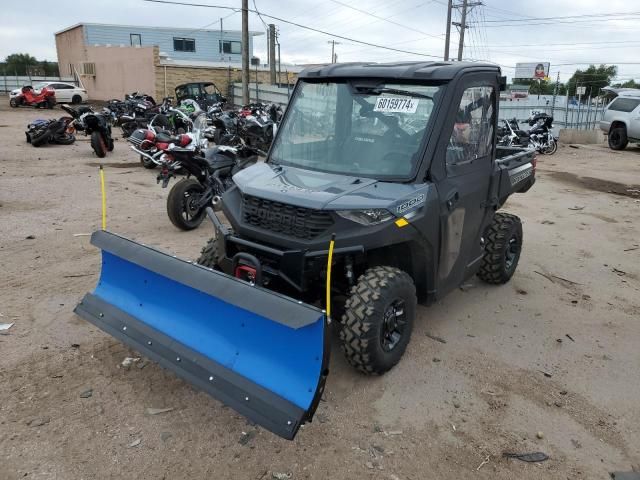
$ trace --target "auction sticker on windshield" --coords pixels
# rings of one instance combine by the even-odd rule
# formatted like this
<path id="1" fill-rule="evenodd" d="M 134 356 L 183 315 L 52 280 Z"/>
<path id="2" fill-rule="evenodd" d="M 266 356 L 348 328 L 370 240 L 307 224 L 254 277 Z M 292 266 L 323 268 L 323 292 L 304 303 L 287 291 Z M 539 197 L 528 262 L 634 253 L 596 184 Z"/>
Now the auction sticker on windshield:
<path id="1" fill-rule="evenodd" d="M 374 108 L 374 112 L 391 113 L 416 113 L 419 101 L 419 100 L 411 98 L 404 98 L 386 97 L 382 96 L 377 98 Z"/>

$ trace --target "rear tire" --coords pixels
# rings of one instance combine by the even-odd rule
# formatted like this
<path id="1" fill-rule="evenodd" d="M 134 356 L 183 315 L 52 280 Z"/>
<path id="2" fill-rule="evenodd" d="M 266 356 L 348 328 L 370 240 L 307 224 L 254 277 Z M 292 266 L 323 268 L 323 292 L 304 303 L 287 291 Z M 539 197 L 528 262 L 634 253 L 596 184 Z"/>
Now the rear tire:
<path id="1" fill-rule="evenodd" d="M 414 283 L 408 274 L 395 267 L 379 266 L 367 270 L 358 280 L 357 284 L 351 289 L 350 295 L 345 304 L 345 310 L 342 316 L 342 328 L 340 332 L 341 345 L 348 362 L 362 373 L 373 375 L 384 374 L 398 363 L 408 345 L 416 312 L 417 301 Z"/>
<path id="2" fill-rule="evenodd" d="M 480 269 L 477 275 L 483 281 L 490 284 L 503 284 L 509 281 L 515 272 L 521 253 L 523 234 L 521 220 L 517 216 L 499 211 L 494 217 L 485 235 L 485 251 Z"/>
<path id="3" fill-rule="evenodd" d="M 55 100 L 49 99 L 48 98 L 46 105 L 48 109 L 53 109 L 56 103 Z"/>
<path id="4" fill-rule="evenodd" d="M 623 150 L 628 144 L 628 139 L 626 129 L 625 127 L 615 127 L 610 130 L 608 137 L 608 143 L 609 147 L 613 150 Z"/>
<path id="5" fill-rule="evenodd" d="M 91 132 L 91 145 L 94 151 L 99 158 L 105 158 L 107 149 L 106 146 L 106 142 L 105 142 L 102 134 L 97 131 Z"/>
<path id="6" fill-rule="evenodd" d="M 11 98 L 9 103 L 12 108 L 17 108 L 19 107 L 19 103 L 15 98 Z"/>
<path id="7" fill-rule="evenodd" d="M 202 249 L 200 255 L 196 261 L 196 263 L 205 267 L 210 268 L 216 270 L 220 270 L 219 264 L 218 264 L 220 256 L 217 243 L 217 238 L 214 237 L 208 240 L 206 245 Z"/>
<path id="8" fill-rule="evenodd" d="M 186 178 L 181 180 L 174 185 L 169 193 L 167 200 L 167 211 L 169 218 L 173 225 L 182 230 L 188 231 L 197 228 L 202 222 L 205 216 L 206 212 L 204 208 L 198 211 L 194 210 L 191 205 L 195 200 L 199 200 L 200 195 L 204 190 L 200 183 L 191 178 Z"/>

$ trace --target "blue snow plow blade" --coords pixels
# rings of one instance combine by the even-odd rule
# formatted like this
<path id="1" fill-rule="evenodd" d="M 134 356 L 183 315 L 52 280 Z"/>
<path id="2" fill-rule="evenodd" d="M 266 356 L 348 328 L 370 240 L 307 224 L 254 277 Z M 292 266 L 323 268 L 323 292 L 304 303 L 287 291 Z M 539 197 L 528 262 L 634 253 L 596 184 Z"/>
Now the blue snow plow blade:
<path id="1" fill-rule="evenodd" d="M 327 322 L 324 312 L 314 307 L 224 274 L 183 260 L 106 231 L 97 231 L 92 236 L 91 243 L 102 249 L 102 267 L 101 276 L 95 291 L 86 295 L 75 310 L 78 315 L 186 380 L 265 428 L 286 439 L 293 439 L 302 424 L 311 420 L 321 397 L 328 371 L 329 343 L 327 336 Z"/>

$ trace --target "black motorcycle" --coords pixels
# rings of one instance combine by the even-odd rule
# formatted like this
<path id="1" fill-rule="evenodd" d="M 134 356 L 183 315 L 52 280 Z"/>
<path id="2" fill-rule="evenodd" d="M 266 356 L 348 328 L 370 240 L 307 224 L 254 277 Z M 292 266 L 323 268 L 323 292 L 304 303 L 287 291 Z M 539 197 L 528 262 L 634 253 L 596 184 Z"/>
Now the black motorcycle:
<path id="1" fill-rule="evenodd" d="M 172 187 L 167 200 L 167 211 L 170 221 L 178 228 L 184 230 L 191 230 L 197 228 L 202 222 L 206 214 L 206 207 L 210 206 L 217 208 L 222 194 L 234 185 L 232 178 L 234 174 L 257 162 L 260 151 L 247 146 L 235 147 L 219 146 L 204 150 L 200 152 L 186 148 L 173 148 L 170 153 L 174 159 L 187 172 L 187 177 L 179 181 Z M 164 179 L 171 172 L 163 171 L 158 176 L 159 181 Z"/>
<path id="2" fill-rule="evenodd" d="M 91 111 L 86 113 L 81 116 L 81 120 L 85 134 L 91 136 L 91 146 L 96 154 L 100 158 L 104 158 L 108 152 L 113 151 L 114 147 L 114 142 L 111 131 L 112 115 L 109 109 L 105 108 L 99 113 Z"/>
<path id="3" fill-rule="evenodd" d="M 69 145 L 74 143 L 76 138 L 70 131 L 70 125 L 73 119 L 69 117 L 63 117 L 59 119 L 47 120 L 39 119 L 29 124 L 25 133 L 27 142 L 32 144 L 35 147 L 39 147 L 45 144 L 50 143 L 64 145 Z"/>

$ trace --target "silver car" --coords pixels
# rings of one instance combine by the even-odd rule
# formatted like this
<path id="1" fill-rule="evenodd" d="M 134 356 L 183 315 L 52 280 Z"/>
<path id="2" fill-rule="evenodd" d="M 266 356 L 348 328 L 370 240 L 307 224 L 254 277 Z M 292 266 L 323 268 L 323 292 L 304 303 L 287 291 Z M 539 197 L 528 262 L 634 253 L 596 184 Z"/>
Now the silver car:
<path id="1" fill-rule="evenodd" d="M 603 118 L 600 122 L 600 128 L 608 137 L 608 143 L 610 148 L 614 150 L 621 150 L 625 148 L 629 142 L 640 143 L 640 90 L 621 92 L 606 108 Z"/>

